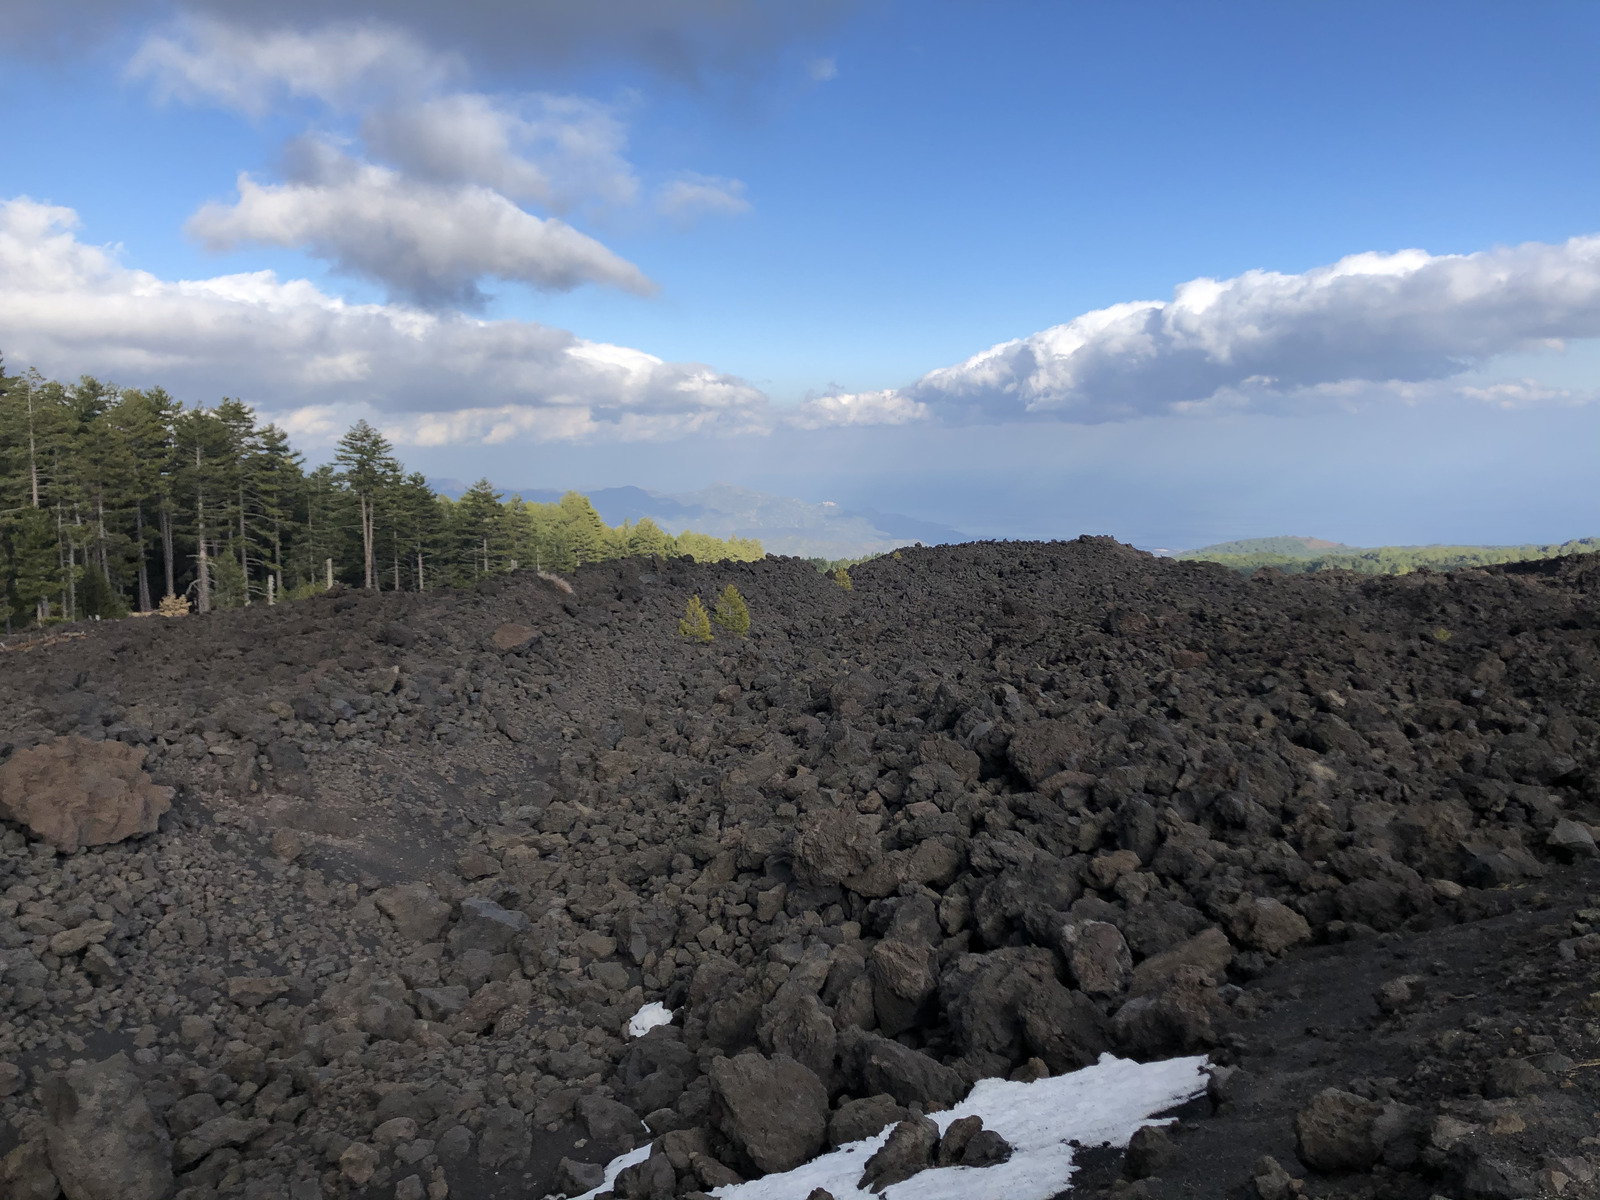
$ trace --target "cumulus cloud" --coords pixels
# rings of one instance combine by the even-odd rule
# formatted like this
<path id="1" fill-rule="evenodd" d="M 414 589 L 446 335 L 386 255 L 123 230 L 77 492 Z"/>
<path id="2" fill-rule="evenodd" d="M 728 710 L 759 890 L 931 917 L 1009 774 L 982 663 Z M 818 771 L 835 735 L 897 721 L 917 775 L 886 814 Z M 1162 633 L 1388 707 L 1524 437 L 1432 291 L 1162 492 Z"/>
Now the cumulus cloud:
<path id="1" fill-rule="evenodd" d="M 1405 398 L 1406 386 L 1448 380 L 1498 354 L 1558 345 L 1562 339 L 1600 336 L 1600 236 L 1586 236 L 1556 246 L 1534 243 L 1464 255 L 1430 255 L 1420 250 L 1357 254 L 1301 274 L 1252 271 L 1228 280 L 1198 279 L 1178 286 L 1171 301 L 1137 301 L 1089 312 L 1059 326 L 990 348 L 957 365 L 933 371 L 896 395 L 952 423 L 1041 418 L 1088 423 L 1150 415 L 1289 405 L 1387 394 Z M 1530 402 L 1528 388 L 1491 394 L 1458 386 L 1413 388 L 1412 395 L 1453 393 L 1482 400 Z"/>
<path id="2" fill-rule="evenodd" d="M 190 17 L 145 40 L 126 67 L 130 78 L 148 80 L 159 98 L 211 102 L 259 116 L 285 97 L 307 98 L 337 105 L 350 105 L 375 92 L 425 92 L 462 73 L 460 62 L 429 50 L 412 35 L 392 25 L 374 22 L 332 23 L 313 31 L 282 27 L 261 29 L 208 17 Z"/>
<path id="3" fill-rule="evenodd" d="M 461 59 L 432 53 L 414 35 L 391 23 L 335 21 L 309 29 L 253 26 L 238 12 L 226 20 L 203 15 L 182 18 L 144 42 L 128 67 L 131 77 L 148 80 L 158 95 L 261 115 L 291 97 L 315 101 L 345 138 L 322 132 L 290 144 L 284 156 L 289 177 L 279 185 L 242 174 L 236 204 L 206 206 L 194 215 L 188 229 L 212 249 L 261 243 L 302 250 L 390 288 L 392 294 L 420 304 L 482 304 L 478 281 L 485 276 L 559 290 L 592 281 L 642 293 L 654 289 L 638 269 L 569 225 L 529 214 L 527 205 L 568 217 L 617 213 L 638 204 L 641 183 L 626 156 L 627 131 L 616 106 L 577 96 L 544 93 L 492 95 L 462 87 L 468 73 Z M 705 214 L 740 214 L 749 208 L 739 181 L 685 172 L 655 191 L 656 210 L 682 226 Z M 356 126 L 363 149 L 360 159 L 333 146 L 356 142 Z"/>
<path id="4" fill-rule="evenodd" d="M 513 199 L 566 211 L 583 204 L 619 207 L 635 201 L 639 181 L 624 156 L 627 134 L 612 107 L 583 97 L 536 94 L 506 99 L 470 92 L 462 92 L 374 109 L 362 119 L 362 138 L 372 153 L 416 178 L 441 183 L 471 183 L 491 188 Z"/>
<path id="5" fill-rule="evenodd" d="M 928 407 L 893 389 L 862 393 L 834 393 L 808 397 L 786 415 L 787 423 L 799 428 L 810 429 L 839 426 L 898 425 L 924 420 L 930 415 Z"/>
<path id="6" fill-rule="evenodd" d="M 351 158 L 323 140 L 301 141 L 289 157 L 292 179 L 284 184 L 263 184 L 241 173 L 237 202 L 205 204 L 188 222 L 187 231 L 212 250 L 227 250 L 244 243 L 306 249 L 344 270 L 385 284 L 394 295 L 425 305 L 482 303 L 477 281 L 487 276 L 552 290 L 569 290 L 588 281 L 648 295 L 654 287 L 638 268 L 562 221 L 533 216 L 490 187 L 422 182 L 391 169 Z"/>
<path id="7" fill-rule="evenodd" d="M 680 223 L 688 223 L 703 215 L 737 215 L 749 211 L 750 205 L 745 196 L 745 184 L 739 180 L 685 172 L 659 190 L 657 201 L 658 211 Z"/>
<path id="8" fill-rule="evenodd" d="M 774 415 L 758 389 L 704 365 L 667 362 L 639 351 L 580 339 L 564 331 L 522 321 L 488 321 L 394 305 L 346 304 L 305 281 L 281 281 L 271 271 L 171 282 L 121 264 L 111 252 L 78 239 L 75 212 L 22 198 L 0 203 L 0 318 L 8 361 L 64 376 L 87 371 L 129 386 L 160 383 L 180 395 L 208 398 L 240 393 L 302 435 L 328 431 L 341 416 L 370 413 L 402 442 L 434 444 L 470 440 L 673 437 L 693 432 L 745 432 L 770 428 Z"/>

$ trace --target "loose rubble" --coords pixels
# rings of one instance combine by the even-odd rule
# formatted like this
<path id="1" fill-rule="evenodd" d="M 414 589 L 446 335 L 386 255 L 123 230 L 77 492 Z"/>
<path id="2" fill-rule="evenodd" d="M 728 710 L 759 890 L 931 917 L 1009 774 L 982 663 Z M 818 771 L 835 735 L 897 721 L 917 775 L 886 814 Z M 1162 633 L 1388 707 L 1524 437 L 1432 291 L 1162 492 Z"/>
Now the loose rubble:
<path id="1" fill-rule="evenodd" d="M 847 591 L 795 560 L 710 565 L 639 559 L 584 568 L 569 584 L 525 572 L 423 596 L 348 592 L 177 621 L 101 623 L 68 642 L 0 655 L 0 1177 L 13 1195 L 233 1197 L 518 1197 L 605 1187 L 606 1164 L 631 1153 L 608 1185 L 621 1197 L 727 1195 L 851 1145 L 906 1129 L 869 1185 L 914 1167 L 887 1195 L 953 1169 L 1003 1179 L 1022 1144 L 988 1120 L 958 1149 L 947 1128 L 978 1088 L 1054 1080 L 1103 1061 L 1209 1056 L 1210 1091 L 1161 1134 L 1075 1168 L 1074 1194 L 1174 1196 L 1202 1183 L 1269 1196 L 1600 1196 L 1593 1126 L 1600 1017 L 1591 971 L 1600 949 L 1600 561 L 1585 557 L 1441 575 L 1254 577 L 1086 540 L 908 550 L 855 568 Z M 687 599 L 732 585 L 749 601 L 751 633 L 696 645 L 676 632 Z M 659 1003 L 672 1021 L 634 1033 L 635 1016 Z"/>

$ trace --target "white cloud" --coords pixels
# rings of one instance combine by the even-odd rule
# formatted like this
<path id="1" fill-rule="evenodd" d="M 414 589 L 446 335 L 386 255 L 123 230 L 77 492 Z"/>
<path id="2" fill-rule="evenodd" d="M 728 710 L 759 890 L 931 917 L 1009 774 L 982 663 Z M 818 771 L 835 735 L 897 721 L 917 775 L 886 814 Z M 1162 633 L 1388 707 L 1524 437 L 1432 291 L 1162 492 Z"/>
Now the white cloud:
<path id="1" fill-rule="evenodd" d="M 1358 254 L 1296 276 L 1255 270 L 1229 280 L 1199 279 L 1178 286 L 1171 301 L 1135 301 L 1086 313 L 1063 325 L 990 348 L 960 364 L 934 371 L 895 394 L 947 422 L 977 422 L 1034 418 L 1089 423 L 1149 415 L 1389 398 L 1453 395 L 1496 403 L 1535 403 L 1536 391 L 1441 384 L 1498 354 L 1560 345 L 1563 339 L 1600 336 L 1600 235 L 1554 245 L 1534 243 L 1464 255 L 1433 256 L 1419 250 Z M 1567 391 L 1565 402 L 1582 402 L 1583 393 Z"/>
<path id="2" fill-rule="evenodd" d="M 127 66 L 130 77 L 149 80 L 160 98 L 211 102 L 259 116 L 285 96 L 315 99 L 331 105 L 349 105 L 374 92 L 427 92 L 462 72 L 459 62 L 429 50 L 410 34 L 391 25 L 367 21 L 328 24 L 314 32 L 285 28 L 261 29 L 207 17 L 189 17 L 163 33 L 148 37 Z"/>
<path id="3" fill-rule="evenodd" d="M 291 158 L 291 181 L 264 185 L 241 173 L 236 204 L 207 203 L 191 217 L 186 230 L 213 251 L 248 243 L 305 249 L 349 272 L 382 282 L 396 295 L 427 305 L 481 303 L 476 281 L 487 276 L 553 290 L 567 290 L 590 281 L 645 295 L 654 287 L 639 269 L 561 221 L 533 216 L 490 187 L 417 181 L 391 169 L 354 159 L 322 140 L 303 140 Z"/>
<path id="4" fill-rule="evenodd" d="M 659 190 L 657 201 L 657 211 L 681 223 L 688 223 L 703 215 L 738 215 L 748 211 L 751 206 L 745 198 L 745 184 L 739 180 L 685 172 Z"/>
<path id="5" fill-rule="evenodd" d="M 560 212 L 586 203 L 619 208 L 635 201 L 639 184 L 624 154 L 627 131 L 611 107 L 582 97 L 536 94 L 507 100 L 477 93 L 462 92 L 373 109 L 362 121 L 362 138 L 374 155 L 419 179 L 442 183 L 470 183 L 489 187 L 517 201 L 532 201 Z"/>
<path id="6" fill-rule="evenodd" d="M 641 184 L 626 157 L 627 131 L 616 107 L 583 97 L 536 93 L 499 97 L 461 88 L 466 68 L 458 59 L 433 53 L 399 26 L 369 20 L 334 22 L 313 29 L 257 28 L 236 17 L 230 20 L 195 15 L 147 38 L 128 67 L 131 76 L 150 81 L 158 97 L 207 102 L 260 116 L 289 98 L 313 100 L 351 137 L 325 133 L 304 137 L 286 148 L 287 179 L 280 184 L 239 176 L 239 202 L 206 205 L 190 220 L 189 231 L 214 250 L 255 243 L 308 251 L 340 268 L 386 284 L 394 295 L 428 305 L 482 303 L 478 282 L 487 277 L 563 290 L 590 281 L 643 293 L 654 289 L 642 273 L 597 242 L 560 222 L 523 211 L 528 204 L 562 215 L 615 213 L 637 205 Z M 740 181 L 685 173 L 656 191 L 656 209 L 682 226 L 705 214 L 734 215 L 750 208 Z M 336 141 L 352 141 L 358 124 L 364 157 L 333 149 Z"/>
<path id="7" fill-rule="evenodd" d="M 927 406 L 893 390 L 853 394 L 835 393 L 809 397 L 787 414 L 787 423 L 800 428 L 813 429 L 831 426 L 877 425 L 899 425 L 926 419 L 930 414 Z"/>
<path id="8" fill-rule="evenodd" d="M 807 71 L 810 78 L 815 82 L 826 82 L 837 78 L 838 71 L 836 61 L 832 58 L 824 57 L 811 60 L 807 65 Z"/>
<path id="9" fill-rule="evenodd" d="M 476 440 L 604 438 L 645 440 L 699 432 L 744 432 L 770 429 L 774 417 L 760 390 L 702 365 L 666 362 L 636 350 L 585 341 L 565 331 L 519 321 L 486 321 L 392 305 L 346 304 L 304 281 L 280 281 L 271 271 L 173 283 L 121 265 L 110 251 L 79 241 L 75 212 L 22 198 L 0 203 L 0 318 L 8 361 L 67 378 L 86 371 L 128 386 L 164 385 L 181 396 L 209 399 L 235 394 L 279 417 L 296 436 L 324 438 L 358 415 L 368 415 L 404 444 L 436 444 Z"/>

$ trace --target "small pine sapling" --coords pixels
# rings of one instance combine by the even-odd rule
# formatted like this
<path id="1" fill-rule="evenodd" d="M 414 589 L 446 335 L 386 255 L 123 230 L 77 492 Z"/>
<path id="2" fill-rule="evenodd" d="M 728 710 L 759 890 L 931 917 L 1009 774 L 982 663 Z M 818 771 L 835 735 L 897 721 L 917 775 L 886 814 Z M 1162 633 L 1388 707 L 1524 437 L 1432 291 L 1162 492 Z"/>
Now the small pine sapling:
<path id="1" fill-rule="evenodd" d="M 733 585 L 729 583 L 719 595 L 714 614 L 717 623 L 736 636 L 744 637 L 750 629 L 751 621 L 747 605 L 743 597 Z"/>
<path id="2" fill-rule="evenodd" d="M 846 590 L 852 590 L 853 584 L 847 568 L 842 565 L 833 571 L 832 576 L 835 583 L 842 588 Z"/>
<path id="3" fill-rule="evenodd" d="M 679 631 L 682 636 L 701 643 L 710 643 L 713 639 L 709 615 L 699 596 L 695 595 L 688 601 L 684 618 L 679 621 Z"/>

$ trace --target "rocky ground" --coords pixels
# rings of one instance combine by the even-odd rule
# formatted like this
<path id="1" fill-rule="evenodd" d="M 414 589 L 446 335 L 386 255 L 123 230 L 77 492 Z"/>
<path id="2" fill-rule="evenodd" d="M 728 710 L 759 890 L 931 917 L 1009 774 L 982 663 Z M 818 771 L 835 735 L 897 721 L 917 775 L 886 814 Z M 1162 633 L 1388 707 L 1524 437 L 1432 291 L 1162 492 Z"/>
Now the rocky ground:
<path id="1" fill-rule="evenodd" d="M 0 649 L 0 938 L 0 1196 L 501 1198 L 584 1191 L 614 1154 L 653 1140 L 652 1157 L 617 1182 L 623 1197 L 682 1197 L 790 1166 L 890 1124 L 909 1170 L 939 1158 L 921 1115 L 951 1106 L 978 1078 L 1056 1075 L 1113 1053 L 1143 1059 L 1210 1053 L 1211 1093 L 1121 1152 L 1086 1151 L 1073 1196 L 1600 1197 L 1600 865 L 1600 561 L 1592 556 L 1445 575 L 1281 577 L 1153 558 L 1103 539 L 907 550 L 856 568 L 848 591 L 794 559 L 719 565 L 634 560 L 585 568 L 567 585 L 526 572 L 426 596 L 344 592 L 275 608 L 80 627 Z M 750 602 L 751 633 L 699 645 L 677 634 L 686 599 L 733 583 Z M 632 1039 L 627 1021 L 650 1000 L 674 1010 L 674 1023 Z M 966 1127 L 948 1155 L 1004 1156 L 1004 1147 Z"/>

